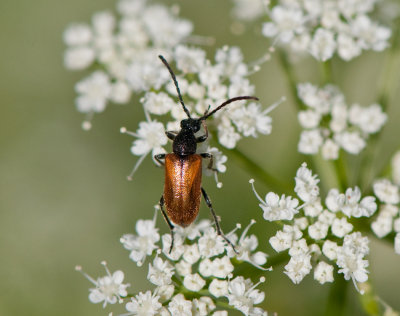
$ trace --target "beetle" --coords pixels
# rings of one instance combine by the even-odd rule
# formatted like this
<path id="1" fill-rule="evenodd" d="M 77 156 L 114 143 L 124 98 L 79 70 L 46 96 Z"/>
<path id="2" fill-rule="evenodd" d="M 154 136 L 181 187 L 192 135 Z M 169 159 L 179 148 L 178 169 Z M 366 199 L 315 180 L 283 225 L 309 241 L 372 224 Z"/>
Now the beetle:
<path id="1" fill-rule="evenodd" d="M 165 154 L 159 154 L 154 156 L 155 160 L 165 167 L 165 175 L 164 192 L 160 199 L 159 204 L 162 214 L 170 229 L 171 235 L 171 244 L 169 252 L 172 252 L 174 241 L 174 224 L 179 226 L 186 227 L 193 223 L 198 214 L 202 194 L 205 201 L 212 214 L 215 224 L 217 232 L 233 249 L 236 253 L 235 247 L 223 233 L 219 223 L 219 220 L 214 210 L 210 199 L 201 184 L 202 176 L 202 159 L 210 159 L 208 168 L 213 170 L 213 155 L 209 153 L 196 154 L 197 144 L 206 141 L 208 137 L 208 131 L 205 120 L 230 103 L 241 100 L 258 100 L 258 98 L 251 96 L 239 96 L 227 100 L 210 112 L 208 107 L 203 116 L 196 118 L 192 118 L 183 101 L 176 77 L 172 69 L 164 57 L 160 55 L 158 56 L 168 70 L 174 83 L 180 103 L 188 118 L 180 121 L 180 132 L 166 131 L 166 136 L 173 141 L 173 153 Z M 202 124 L 206 133 L 198 137 L 194 136 L 200 129 Z"/>

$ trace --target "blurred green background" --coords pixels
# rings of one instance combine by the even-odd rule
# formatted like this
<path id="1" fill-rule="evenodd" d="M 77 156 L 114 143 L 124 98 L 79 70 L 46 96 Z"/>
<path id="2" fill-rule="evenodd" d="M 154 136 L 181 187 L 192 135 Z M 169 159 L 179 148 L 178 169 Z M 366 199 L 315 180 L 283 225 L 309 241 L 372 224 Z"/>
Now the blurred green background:
<path id="1" fill-rule="evenodd" d="M 136 219 L 153 217 L 153 205 L 157 203 L 163 188 L 163 171 L 155 167 L 149 159 L 142 165 L 132 182 L 126 181 L 126 177 L 136 160 L 129 151 L 132 138 L 118 133 L 122 125 L 134 131 L 144 116 L 136 98 L 127 106 L 111 106 L 102 114 L 95 117 L 93 131 L 85 132 L 80 128 L 83 116 L 74 109 L 74 84 L 85 76 L 86 72 L 68 72 L 63 67 L 62 57 L 63 53 L 62 32 L 69 23 L 76 21 L 87 22 L 95 11 L 115 8 L 115 1 L 1 0 L 0 5 L 0 103 L 0 281 L 0 315 L 107 315 L 110 309 L 89 303 L 88 298 L 89 282 L 73 269 L 79 263 L 93 278 L 104 274 L 100 261 L 106 260 L 111 270 L 121 269 L 125 272 L 132 291 L 150 288 L 143 271 L 129 260 L 128 253 L 119 243 L 120 235 L 133 231 Z M 241 141 L 238 147 L 280 179 L 293 183 L 294 172 L 305 158 L 296 152 L 299 128 L 290 98 L 271 114 L 274 122 L 272 135 Z M 258 232 L 261 250 L 266 250 L 268 237 L 258 204 L 248 184 L 248 179 L 254 176 L 241 169 L 235 160 L 229 156 L 227 174 L 220 175 L 225 187 L 217 190 L 212 179 L 205 179 L 205 185 L 222 220 L 222 224 L 227 232 L 238 222 L 246 226 L 252 217 L 259 221 L 252 232 Z M 234 36 L 229 32 L 232 21 L 230 14 L 231 4 L 227 1 L 202 0 L 198 1 L 181 1 L 181 15 L 192 20 L 195 26 L 195 34 L 215 36 L 217 47 L 227 44 L 242 46 L 247 61 L 255 60 L 265 52 L 267 44 L 259 35 L 259 26 L 249 25 L 242 36 Z M 328 285 L 320 286 L 309 276 L 297 287 L 278 269 L 268 274 L 265 286 L 266 296 L 263 306 L 267 311 L 277 311 L 281 315 L 318 315 L 322 313 L 329 289 Z M 348 101 L 368 105 L 375 101 L 377 83 L 384 55 L 370 53 L 348 63 L 334 61 L 334 73 L 336 81 L 343 90 Z M 399 292 L 400 284 L 400 256 L 395 256 L 391 247 L 383 242 L 373 242 L 370 262 L 371 279 L 382 299 L 400 310 Z M 287 86 L 279 63 L 273 58 L 253 78 L 258 96 L 265 107 L 287 94 Z M 396 101 L 400 96 L 398 90 L 391 98 L 390 119 L 384 133 L 383 142 L 379 148 L 378 164 L 383 164 L 399 143 L 399 107 Z M 296 70 L 301 79 L 319 82 L 318 66 L 312 61 L 304 61 Z M 349 285 L 348 315 L 362 314 L 353 286 Z M 163 233 L 168 229 L 160 216 L 157 223 Z M 256 181 L 259 192 L 265 194 L 268 188 Z M 200 216 L 204 218 L 210 215 L 203 204 Z M 213 55 L 214 47 L 208 47 L 209 57 Z"/>

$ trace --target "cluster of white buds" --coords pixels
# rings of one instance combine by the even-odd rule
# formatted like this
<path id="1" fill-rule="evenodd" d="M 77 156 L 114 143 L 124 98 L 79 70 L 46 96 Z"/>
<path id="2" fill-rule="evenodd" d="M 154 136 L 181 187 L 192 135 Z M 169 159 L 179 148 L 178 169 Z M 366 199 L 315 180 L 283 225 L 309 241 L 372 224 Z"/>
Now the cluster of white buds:
<path id="1" fill-rule="evenodd" d="M 252 220 L 239 237 L 235 232 L 240 228 L 240 224 L 231 232 L 226 235 L 235 244 L 235 251 L 219 236 L 209 220 L 203 220 L 186 228 L 176 227 L 174 237 L 174 246 L 170 252 L 171 240 L 171 234 L 166 234 L 160 237 L 158 230 L 155 226 L 156 216 L 151 220 L 139 220 L 136 225 L 136 234 L 126 234 L 120 239 L 123 246 L 130 251 L 130 257 L 138 266 L 142 266 L 148 257 L 152 258 L 148 266 L 147 278 L 155 287 L 152 291 L 140 292 L 136 295 L 128 295 L 126 288 L 130 285 L 122 283 L 124 275 L 120 270 L 112 274 L 107 270 L 107 276 L 96 280 L 83 273 L 96 287 L 90 290 L 89 300 L 94 303 L 104 302 L 103 306 L 125 302 L 128 315 L 204 315 L 227 316 L 228 312 L 217 307 L 216 301 L 224 301 L 233 309 L 239 310 L 245 315 L 268 315 L 264 310 L 256 306 L 264 300 L 265 294 L 256 288 L 261 283 L 266 281 L 262 276 L 257 284 L 253 284 L 251 280 L 239 275 L 235 276 L 235 267 L 248 263 L 262 270 L 268 270 L 262 266 L 266 263 L 267 254 L 257 250 L 258 241 L 255 235 L 248 235 L 249 229 L 256 222 Z"/>
<path id="2" fill-rule="evenodd" d="M 64 56 L 64 65 L 70 70 L 97 69 L 89 76 L 76 84 L 76 91 L 79 95 L 75 101 L 78 111 L 88 114 L 83 126 L 86 130 L 91 128 L 90 121 L 94 113 L 102 112 L 109 101 L 119 104 L 124 104 L 129 101 L 132 93 L 139 93 L 154 87 L 159 87 L 169 79 L 168 73 L 157 58 L 157 54 L 170 52 L 176 45 L 188 39 L 192 32 L 193 26 L 190 21 L 179 18 L 174 10 L 160 4 L 151 4 L 151 1 L 143 0 L 119 0 L 117 4 L 118 16 L 109 11 L 99 12 L 93 15 L 92 24 L 80 23 L 71 24 L 64 32 L 64 41 L 67 46 Z"/>
<path id="3" fill-rule="evenodd" d="M 378 0 L 361 1 L 357 0 L 297 0 L 293 1 L 279 0 L 268 10 L 269 22 L 264 23 L 262 32 L 264 36 L 273 39 L 273 45 L 277 44 L 289 46 L 290 50 L 296 53 L 308 53 L 318 60 L 323 61 L 331 59 L 335 53 L 344 60 L 348 61 L 358 56 L 365 50 L 383 51 L 389 45 L 388 41 L 391 35 L 391 30 L 372 20 L 369 15 L 373 10 Z"/>
<path id="4" fill-rule="evenodd" d="M 400 204 L 400 192 L 399 194 L 400 186 L 400 151 L 394 155 L 392 162 L 392 177 L 393 181 L 384 178 L 376 180 L 373 185 L 373 189 L 376 197 L 381 202 L 379 206 L 379 211 L 371 226 L 372 231 L 380 238 L 383 238 L 394 232 L 394 248 L 396 253 L 400 255 L 400 214 L 399 210 Z"/>
<path id="5" fill-rule="evenodd" d="M 330 85 L 320 88 L 309 83 L 304 83 L 297 86 L 298 92 L 298 96 L 308 108 L 298 113 L 298 119 L 301 125 L 304 129 L 301 134 L 298 146 L 299 152 L 306 154 L 317 154 L 320 150 L 323 158 L 329 160 L 338 158 L 340 148 L 351 154 L 358 154 L 366 145 L 366 141 L 370 135 L 379 132 L 387 120 L 387 116 L 382 110 L 381 106 L 377 104 L 373 104 L 367 107 L 362 107 L 356 103 L 347 107 L 344 96 L 337 87 Z"/>
<path id="6" fill-rule="evenodd" d="M 345 280 L 352 279 L 357 289 L 357 282 L 362 283 L 368 281 L 368 262 L 364 257 L 369 253 L 368 238 L 362 236 L 360 232 L 353 232 L 353 225 L 348 221 L 362 216 L 367 217 L 373 216 L 377 208 L 374 197 L 369 196 L 362 198 L 358 187 L 348 188 L 344 194 L 335 189 L 330 190 L 325 200 L 325 207 L 321 201 L 318 185 L 319 180 L 304 163 L 297 171 L 295 179 L 296 185 L 294 190 L 303 204 L 299 205 L 299 199 L 290 197 L 279 196 L 271 192 L 267 194 L 264 201 L 255 190 L 253 182 L 251 181 L 253 189 L 260 202 L 260 206 L 263 210 L 265 219 L 271 221 L 278 221 L 283 223 L 283 229 L 278 231 L 269 241 L 273 249 L 278 252 L 288 251 L 290 259 L 284 271 L 295 284 L 300 283 L 305 276 L 309 274 L 314 266 L 314 279 L 322 284 L 334 281 L 333 273 L 335 264 L 339 273 L 343 273 Z"/>

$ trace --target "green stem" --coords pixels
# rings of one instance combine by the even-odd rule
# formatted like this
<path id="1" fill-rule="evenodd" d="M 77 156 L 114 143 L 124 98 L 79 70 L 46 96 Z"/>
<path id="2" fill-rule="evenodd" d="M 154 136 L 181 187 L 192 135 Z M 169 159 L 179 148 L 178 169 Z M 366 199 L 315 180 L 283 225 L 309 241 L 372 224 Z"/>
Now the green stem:
<path id="1" fill-rule="evenodd" d="M 331 60 L 327 60 L 327 61 L 319 63 L 321 70 L 322 81 L 324 84 L 333 83 L 332 68 Z"/>
<path id="2" fill-rule="evenodd" d="M 339 316 L 344 315 L 346 303 L 347 283 L 348 283 L 342 276 L 338 276 L 335 280 L 331 285 L 329 293 L 325 312 L 325 316 Z"/>
<path id="3" fill-rule="evenodd" d="M 279 60 L 283 69 L 285 74 L 288 81 L 289 87 L 290 92 L 294 100 L 298 110 L 300 110 L 303 106 L 304 108 L 304 104 L 297 94 L 297 82 L 296 77 L 294 72 L 294 68 L 290 63 L 286 54 L 286 53 L 279 49 L 278 54 Z"/>
<path id="4" fill-rule="evenodd" d="M 392 36 L 393 41 L 390 50 L 386 53 L 384 66 L 380 76 L 377 101 L 382 107 L 383 111 L 388 112 L 391 97 L 393 93 L 398 91 L 400 79 L 399 80 L 400 56 L 400 18 L 398 18 L 393 28 L 394 32 Z M 371 183 L 376 176 L 382 172 L 381 168 L 374 168 L 372 167 L 376 161 L 379 152 L 377 149 L 383 131 L 382 130 L 377 134 L 372 136 L 369 141 L 367 151 L 363 154 L 363 158 L 361 163 L 362 169 L 359 175 L 359 183 L 362 183 L 364 190 L 370 187 Z M 381 167 L 385 169 L 385 164 Z"/>
<path id="5" fill-rule="evenodd" d="M 266 186 L 271 188 L 285 192 L 289 192 L 293 190 L 292 185 L 280 181 L 258 165 L 257 163 L 246 155 L 240 150 L 237 147 L 233 149 L 232 148 L 231 152 L 234 158 L 251 174 L 263 181 Z"/>

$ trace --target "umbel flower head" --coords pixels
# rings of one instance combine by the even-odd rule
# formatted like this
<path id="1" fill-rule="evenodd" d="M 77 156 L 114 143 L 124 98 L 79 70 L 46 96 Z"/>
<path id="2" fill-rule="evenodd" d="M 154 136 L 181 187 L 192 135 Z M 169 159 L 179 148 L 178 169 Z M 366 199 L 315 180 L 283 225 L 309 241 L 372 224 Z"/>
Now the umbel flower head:
<path id="1" fill-rule="evenodd" d="M 107 276 L 96 281 L 84 274 L 97 288 L 92 289 L 89 298 L 91 302 L 96 303 L 104 301 L 104 306 L 122 301 L 127 295 L 131 298 L 123 300 L 129 315 L 227 315 L 227 311 L 217 307 L 217 301 L 223 300 L 233 309 L 237 309 L 245 315 L 267 315 L 266 311 L 256 306 L 264 300 L 265 294 L 256 288 L 259 284 L 265 282 L 265 277 L 261 277 L 258 283 L 254 284 L 250 279 L 235 274 L 235 268 L 242 265 L 250 264 L 262 270 L 268 270 L 261 266 L 266 263 L 266 254 L 256 250 L 258 242 L 254 235 L 248 235 L 249 229 L 256 222 L 252 220 L 239 237 L 234 232 L 241 227 L 238 225 L 235 230 L 227 234 L 234 243 L 238 253 L 231 251 L 231 248 L 212 226 L 210 220 L 203 220 L 186 228 L 176 227 L 174 249 L 170 253 L 171 234 L 165 234 L 160 238 L 154 227 L 155 221 L 155 216 L 152 220 L 138 220 L 136 227 L 137 234 L 127 234 L 120 239 L 125 248 L 131 251 L 129 258 L 140 266 L 151 256 L 148 265 L 147 279 L 154 286 L 153 290 L 142 291 L 135 295 L 128 294 L 126 290 L 127 284 L 123 284 L 123 274 L 120 270 L 112 274 L 107 270 Z"/>
<path id="2" fill-rule="evenodd" d="M 300 153 L 313 155 L 321 152 L 323 158 L 329 160 L 333 160 L 338 158 L 340 149 L 354 155 L 360 153 L 366 145 L 369 135 L 379 132 L 387 120 L 387 116 L 382 110 L 381 106 L 377 104 L 373 104 L 367 107 L 362 107 L 358 104 L 354 104 L 349 107 L 346 105 L 344 95 L 339 91 L 337 87 L 330 85 L 320 88 L 309 83 L 305 83 L 297 85 L 298 95 L 307 108 L 298 113 L 298 119 L 300 124 L 304 129 L 301 134 L 298 145 L 298 149 Z"/>
<path id="3" fill-rule="evenodd" d="M 341 59 L 348 61 L 358 56 L 365 50 L 383 51 L 389 45 L 388 41 L 391 35 L 391 30 L 372 20 L 369 15 L 373 10 L 377 0 L 360 1 L 356 0 L 342 0 L 334 1 L 318 0 L 292 1 L 278 0 L 267 11 L 269 21 L 263 24 L 262 32 L 264 36 L 273 39 L 273 44 L 285 45 L 293 52 L 300 54 L 310 53 L 318 61 L 326 61 L 332 58 L 336 52 Z"/>
<path id="4" fill-rule="evenodd" d="M 91 128 L 90 122 L 94 113 L 103 112 L 109 102 L 120 104 L 125 104 L 130 100 L 132 93 L 140 93 L 153 87 L 157 89 L 169 79 L 168 71 L 157 60 L 157 55 L 170 52 L 178 44 L 189 38 L 192 32 L 193 26 L 191 22 L 178 17 L 176 11 L 161 4 L 153 4 L 145 0 L 118 0 L 117 5 L 118 16 L 109 11 L 98 12 L 93 15 L 91 24 L 85 23 L 74 23 L 67 27 L 63 37 L 67 48 L 64 54 L 64 64 L 66 68 L 72 70 L 97 69 L 89 76 L 76 84 L 75 88 L 77 93 L 76 106 L 78 111 L 88 114 L 83 126 L 86 130 Z"/>
<path id="5" fill-rule="evenodd" d="M 369 239 L 358 232 L 353 232 L 353 225 L 347 220 L 353 217 L 370 217 L 375 213 L 377 206 L 374 197 L 369 196 L 362 198 L 358 187 L 348 188 L 344 194 L 335 189 L 330 190 L 325 200 L 325 206 L 322 204 L 318 186 L 318 179 L 307 166 L 304 162 L 296 173 L 296 186 L 294 190 L 303 203 L 301 206 L 296 198 L 288 197 L 282 197 L 280 203 L 272 203 L 269 197 L 273 194 L 278 198 L 273 192 L 268 193 L 264 202 L 254 189 L 254 181 L 251 181 L 254 192 L 261 203 L 260 206 L 264 213 L 264 218 L 271 221 L 280 221 L 284 222 L 283 229 L 278 231 L 269 241 L 273 249 L 278 252 L 288 251 L 290 259 L 283 272 L 296 284 L 300 283 L 305 276 L 309 274 L 314 266 L 314 279 L 322 284 L 334 281 L 333 271 L 336 264 L 338 273 L 342 273 L 346 280 L 352 280 L 358 291 L 358 284 L 368 281 L 368 262 L 365 258 L 369 251 Z M 283 202 L 291 200 L 291 205 Z M 272 218 L 269 214 L 275 214 Z"/>

